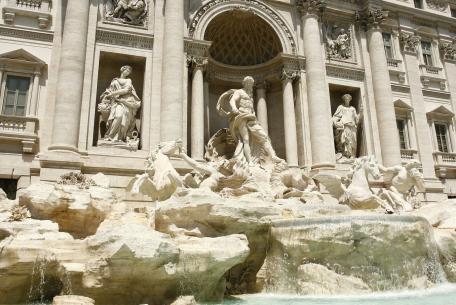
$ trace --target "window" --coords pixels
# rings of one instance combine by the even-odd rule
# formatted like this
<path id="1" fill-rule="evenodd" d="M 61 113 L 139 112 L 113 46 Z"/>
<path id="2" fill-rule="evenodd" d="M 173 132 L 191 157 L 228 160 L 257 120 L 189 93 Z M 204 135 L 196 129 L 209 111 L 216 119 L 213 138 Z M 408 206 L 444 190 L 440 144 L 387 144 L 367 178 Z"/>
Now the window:
<path id="1" fill-rule="evenodd" d="M 451 17 L 456 18 L 456 7 L 451 7 L 450 9 L 451 13 Z"/>
<path id="2" fill-rule="evenodd" d="M 428 66 L 433 66 L 432 57 L 432 47 L 431 43 L 426 41 L 422 41 L 421 44 L 423 59 L 424 64 Z"/>
<path id="3" fill-rule="evenodd" d="M 448 129 L 446 124 L 442 123 L 435 123 L 435 128 L 437 140 L 438 151 L 447 153 L 448 151 L 449 153 L 448 139 L 447 134 L 448 136 Z"/>
<path id="4" fill-rule="evenodd" d="M 422 0 L 414 0 L 414 4 L 415 8 L 422 9 L 423 9 L 423 5 Z"/>
<path id="5" fill-rule="evenodd" d="M 30 83 L 30 78 L 12 75 L 8 75 L 6 79 L 6 84 L 3 104 L 3 108 L 2 113 L 6 115 L 22 116 L 26 116 L 26 110 L 27 100 Z"/>
<path id="6" fill-rule="evenodd" d="M 407 123 L 405 119 L 397 119 L 396 121 L 399 134 L 400 145 L 400 149 L 409 149 L 408 140 Z"/>
<path id="7" fill-rule="evenodd" d="M 393 57 L 393 51 L 392 42 L 392 38 L 390 33 L 383 33 L 383 38 L 384 48 L 386 56 L 388 59 L 392 59 Z"/>

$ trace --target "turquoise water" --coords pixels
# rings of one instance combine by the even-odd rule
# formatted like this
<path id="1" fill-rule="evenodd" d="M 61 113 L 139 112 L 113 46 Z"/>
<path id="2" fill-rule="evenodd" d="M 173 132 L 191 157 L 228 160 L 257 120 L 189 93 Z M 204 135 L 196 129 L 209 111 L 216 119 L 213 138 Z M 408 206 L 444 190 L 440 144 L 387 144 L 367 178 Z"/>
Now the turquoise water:
<path id="1" fill-rule="evenodd" d="M 456 285 L 448 284 L 444 284 L 432 289 L 417 291 L 391 292 L 385 293 L 375 293 L 362 296 L 350 296 L 346 295 L 326 297 L 322 296 L 302 296 L 267 294 L 262 294 L 243 296 L 236 300 L 226 300 L 220 304 L 227 305 L 456 305 Z"/>

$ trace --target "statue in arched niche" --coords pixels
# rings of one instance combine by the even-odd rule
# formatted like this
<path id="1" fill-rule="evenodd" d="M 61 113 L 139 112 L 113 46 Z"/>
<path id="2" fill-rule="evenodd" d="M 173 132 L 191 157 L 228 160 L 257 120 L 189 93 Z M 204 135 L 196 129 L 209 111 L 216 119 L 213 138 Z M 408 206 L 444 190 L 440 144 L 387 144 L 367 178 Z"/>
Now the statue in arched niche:
<path id="1" fill-rule="evenodd" d="M 217 104 L 217 109 L 220 115 L 228 118 L 229 122 L 229 133 L 236 143 L 236 148 L 234 154 L 234 158 L 244 158 L 249 164 L 258 163 L 267 159 L 273 160 L 278 159 L 267 134 L 257 120 L 254 109 L 253 92 L 254 79 L 248 76 L 243 79 L 243 88 L 239 89 L 232 89 L 222 94 Z"/>
<path id="2" fill-rule="evenodd" d="M 342 99 L 343 103 L 338 107 L 332 118 L 336 148 L 337 160 L 342 163 L 352 160 L 356 158 L 357 150 L 357 135 L 358 125 L 361 118 L 361 115 L 357 113 L 355 107 L 351 106 L 352 96 L 349 94 L 343 94 Z"/>
<path id="3" fill-rule="evenodd" d="M 131 67 L 127 65 L 122 67 L 120 77 L 112 79 L 110 86 L 102 93 L 100 98 L 101 102 L 98 106 L 98 110 L 101 114 L 102 119 L 106 124 L 106 130 L 103 141 L 99 141 L 99 146 L 118 146 L 122 148 L 125 147 L 135 151 L 138 147 L 138 130 L 136 124 L 136 114 L 141 105 L 141 101 L 137 94 L 130 78 L 128 78 L 132 71 Z"/>

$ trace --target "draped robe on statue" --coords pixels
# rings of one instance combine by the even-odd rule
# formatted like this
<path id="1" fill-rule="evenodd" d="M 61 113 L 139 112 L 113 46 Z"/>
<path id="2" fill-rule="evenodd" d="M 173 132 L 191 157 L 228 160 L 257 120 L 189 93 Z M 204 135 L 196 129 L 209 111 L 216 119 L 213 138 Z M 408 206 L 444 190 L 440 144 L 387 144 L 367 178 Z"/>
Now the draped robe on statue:
<path id="1" fill-rule="evenodd" d="M 232 89 L 222 94 L 217 103 L 217 109 L 220 115 L 228 118 L 229 122 L 229 132 L 231 136 L 236 144 L 236 148 L 233 158 L 244 158 L 244 145 L 240 131 L 240 128 L 246 127 L 248 131 L 251 156 L 251 163 L 259 163 L 276 157 L 268 136 L 257 120 L 254 110 L 252 98 L 241 98 L 237 103 L 237 105 L 239 112 L 236 114 L 230 106 L 230 100 L 235 92 L 238 90 Z"/>
<path id="2" fill-rule="evenodd" d="M 356 112 L 355 108 L 351 106 L 339 105 L 339 106 L 333 116 L 333 123 L 335 128 L 335 132 L 336 152 L 341 153 L 344 157 L 349 158 L 356 158 L 357 142 L 357 128 L 359 121 L 359 117 Z"/>
<path id="3" fill-rule="evenodd" d="M 114 78 L 110 85 L 101 96 L 102 104 L 109 106 L 109 116 L 107 120 L 107 130 L 105 134 L 105 139 L 113 141 L 121 141 L 125 142 L 127 138 L 134 129 L 135 128 L 136 120 L 135 116 L 137 111 L 141 105 L 141 102 L 134 88 L 130 79 Z M 106 95 L 116 92 L 120 92 L 112 97 L 106 97 Z"/>

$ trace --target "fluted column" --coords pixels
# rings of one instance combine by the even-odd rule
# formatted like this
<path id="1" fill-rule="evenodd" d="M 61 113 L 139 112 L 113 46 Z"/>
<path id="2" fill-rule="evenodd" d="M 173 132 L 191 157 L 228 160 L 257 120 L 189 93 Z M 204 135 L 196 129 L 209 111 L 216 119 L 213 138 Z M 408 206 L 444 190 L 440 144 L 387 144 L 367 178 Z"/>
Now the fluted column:
<path id="1" fill-rule="evenodd" d="M 161 105 L 161 126 L 160 131 L 161 137 L 161 141 L 170 141 L 183 137 L 183 87 L 182 76 L 184 64 L 184 0 L 167 0 L 165 6 L 165 22 L 163 52 L 162 92 Z"/>
<path id="2" fill-rule="evenodd" d="M 267 105 L 266 98 L 267 84 L 268 83 L 265 82 L 258 84 L 256 89 L 257 103 L 257 110 L 256 112 L 258 120 L 260 124 L 263 128 L 266 133 L 269 134 L 268 129 L 268 118 Z"/>
<path id="3" fill-rule="evenodd" d="M 291 166 L 298 166 L 298 160 L 297 137 L 296 122 L 294 101 L 293 84 L 294 79 L 299 75 L 293 71 L 288 71 L 284 70 L 282 73 L 283 106 L 284 124 L 285 141 L 286 155 L 286 159 L 287 163 Z"/>
<path id="4" fill-rule="evenodd" d="M 205 111 L 204 76 L 204 69 L 207 64 L 207 59 L 205 58 L 193 56 L 189 56 L 188 59 L 189 64 L 192 69 L 192 90 L 191 113 L 191 156 L 196 160 L 203 160 L 204 154 L 204 115 Z"/>
<path id="5" fill-rule="evenodd" d="M 399 139 L 396 122 L 392 91 L 386 57 L 384 49 L 382 32 L 379 24 L 385 19 L 387 15 L 385 11 L 377 8 L 368 8 L 360 14 L 360 20 L 367 31 L 367 39 L 370 61 L 377 118 L 377 123 L 381 148 L 382 159 L 385 166 L 400 165 L 401 161 Z"/>
<path id="6" fill-rule="evenodd" d="M 309 117 L 312 157 L 313 162 L 312 169 L 323 168 L 333 168 L 335 165 L 335 151 L 333 143 L 334 142 L 332 128 L 330 102 L 327 82 L 326 81 L 326 68 L 323 55 L 324 51 L 321 45 L 321 34 L 319 20 L 319 15 L 323 8 L 323 1 L 315 0 L 302 0 L 297 2 L 301 8 L 304 46 L 304 51 L 306 59 L 306 77 L 308 101 Z"/>
<path id="7" fill-rule="evenodd" d="M 57 89 L 53 128 L 52 143 L 48 150 L 62 150 L 77 151 L 77 147 L 82 97 L 87 38 L 90 1 L 72 0 L 68 0 L 65 18 L 61 49 L 59 70 L 58 75 Z"/>

